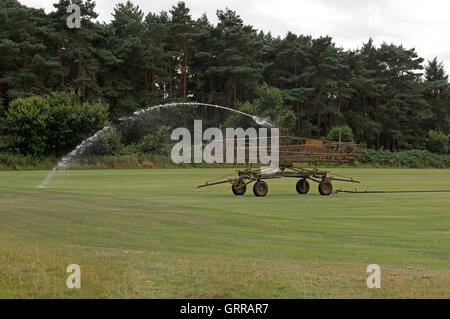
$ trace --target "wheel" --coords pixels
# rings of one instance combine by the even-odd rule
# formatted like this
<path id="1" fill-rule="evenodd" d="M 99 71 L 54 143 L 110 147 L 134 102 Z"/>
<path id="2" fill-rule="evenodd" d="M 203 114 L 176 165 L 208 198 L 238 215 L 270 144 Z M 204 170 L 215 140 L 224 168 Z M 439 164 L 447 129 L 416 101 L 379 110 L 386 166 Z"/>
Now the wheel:
<path id="1" fill-rule="evenodd" d="M 331 194 L 333 189 L 332 183 L 328 180 L 324 180 L 320 182 L 318 188 L 320 194 L 326 196 Z"/>
<path id="2" fill-rule="evenodd" d="M 246 190 L 246 185 L 241 181 L 242 182 L 238 182 L 236 186 L 234 185 L 232 185 L 232 191 L 234 195 L 240 196 L 245 194 Z M 241 186 L 242 185 L 244 186 Z"/>
<path id="3" fill-rule="evenodd" d="M 307 194 L 309 192 L 310 186 L 309 182 L 305 179 L 301 179 L 297 182 L 296 187 L 296 189 L 299 194 Z"/>
<path id="4" fill-rule="evenodd" d="M 268 186 L 266 182 L 262 181 L 259 181 L 255 183 L 253 187 L 253 191 L 255 196 L 262 197 L 266 196 L 266 195 L 268 191 Z"/>

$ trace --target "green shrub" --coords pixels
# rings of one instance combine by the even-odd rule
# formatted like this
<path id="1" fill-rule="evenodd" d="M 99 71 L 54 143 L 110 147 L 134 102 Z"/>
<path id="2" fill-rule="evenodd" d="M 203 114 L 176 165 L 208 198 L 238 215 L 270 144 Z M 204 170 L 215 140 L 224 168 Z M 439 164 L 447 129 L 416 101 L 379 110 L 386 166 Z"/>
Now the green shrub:
<path id="1" fill-rule="evenodd" d="M 436 153 L 443 154 L 447 154 L 448 152 L 450 136 L 440 131 L 434 130 L 430 130 L 428 133 L 427 146 L 430 151 Z"/>
<path id="2" fill-rule="evenodd" d="M 0 136 L 0 153 L 4 153 L 8 151 L 10 148 L 11 142 L 10 140 L 10 136 Z"/>
<path id="3" fill-rule="evenodd" d="M 45 154 L 46 149 L 46 145 L 49 135 L 47 126 L 50 109 L 48 102 L 45 98 L 36 96 L 35 97 L 25 98 L 19 98 L 10 103 L 9 109 L 6 115 L 5 126 L 8 130 L 11 140 L 11 147 L 22 154 L 26 154 L 41 155 Z"/>
<path id="4" fill-rule="evenodd" d="M 73 161 L 70 167 L 72 169 L 107 168 L 152 168 L 171 167 L 175 168 L 186 167 L 226 167 L 230 168 L 237 167 L 244 168 L 243 164 L 190 164 L 178 165 L 173 163 L 169 155 L 138 154 L 136 149 L 128 150 L 124 148 L 121 155 L 88 155 L 77 158 Z M 431 167 L 440 168 L 450 167 L 450 155 L 432 153 L 428 151 L 416 150 L 397 152 L 393 152 L 381 150 L 368 150 L 367 157 L 359 159 L 359 165 L 365 167 L 384 167 L 427 168 Z M 45 157 L 45 158 L 27 155 L 4 153 L 0 153 L 0 170 L 8 170 L 13 169 L 17 170 L 28 169 L 44 169 L 49 170 L 55 166 L 59 158 L 55 157 Z M 320 163 L 324 167 L 335 167 L 337 163 Z"/>
<path id="5" fill-rule="evenodd" d="M 444 168 L 450 166 L 450 155 L 437 154 L 424 150 L 409 150 L 397 152 L 392 152 L 388 150 L 377 150 L 369 149 L 367 152 L 367 156 L 360 159 L 360 162 L 375 165 L 391 167 L 398 167 L 421 168 L 429 167 Z"/>
<path id="6" fill-rule="evenodd" d="M 161 126 L 153 135 L 146 135 L 139 145 L 138 143 L 137 150 L 142 154 L 167 155 L 170 154 L 171 142 L 171 132 L 169 127 L 165 126 Z"/>
<path id="7" fill-rule="evenodd" d="M 10 107 L 6 115 L 5 127 L 10 134 L 11 143 L 10 148 L 12 151 L 16 151 L 22 154 L 29 154 L 38 156 L 51 154 L 60 155 L 67 153 L 83 140 L 106 125 L 107 119 L 108 106 L 101 103 L 79 103 L 77 95 L 73 92 L 57 92 L 41 97 L 19 98 L 10 103 Z"/>
<path id="8" fill-rule="evenodd" d="M 124 136 L 121 129 L 112 129 L 99 136 L 92 142 L 85 146 L 83 153 L 83 157 L 117 156 L 134 155 L 159 155 L 164 156 L 169 155 L 172 144 L 170 136 L 171 134 L 170 128 L 166 126 L 160 126 L 157 131 L 152 134 L 143 137 L 140 142 L 126 145 L 123 142 Z"/>
<path id="9" fill-rule="evenodd" d="M 119 155 L 123 154 L 124 146 L 121 141 L 121 133 L 113 130 L 107 132 L 103 135 L 98 137 L 95 141 L 85 147 L 83 154 L 85 156 L 93 156 L 91 155 L 100 156 L 104 156 Z"/>
<path id="10" fill-rule="evenodd" d="M 280 129 L 280 134 L 291 135 L 294 129 L 296 122 L 296 116 L 290 107 L 284 103 L 281 90 L 263 83 L 257 90 L 257 98 L 250 102 L 237 103 L 236 107 L 239 111 L 253 115 L 258 116 L 260 120 L 267 120 L 271 123 L 276 124 Z M 251 127 L 255 127 L 256 123 L 251 118 L 243 116 L 240 114 L 234 113 L 229 116 L 224 126 L 227 127 L 241 127 L 246 128 Z"/>
<path id="11" fill-rule="evenodd" d="M 56 164 L 59 159 L 54 157 L 49 157 L 43 158 L 30 155 L 26 155 L 9 153 L 0 153 L 0 170 L 12 169 L 16 170 L 27 169 L 34 169 L 49 170 L 53 168 Z"/>
<path id="12" fill-rule="evenodd" d="M 326 136 L 326 140 L 333 141 L 339 141 L 339 131 L 341 128 L 341 141 L 344 142 L 354 142 L 354 135 L 352 129 L 347 125 L 343 125 L 345 126 L 336 126 L 330 129 L 330 130 Z"/>
<path id="13" fill-rule="evenodd" d="M 78 103 L 78 96 L 73 92 L 55 92 L 50 94 L 46 97 L 51 109 L 47 125 L 49 130 L 49 135 L 46 154 L 56 154 L 61 155 L 67 153 L 83 140 L 102 128 L 107 124 L 108 109 L 108 105 L 100 103 Z"/>

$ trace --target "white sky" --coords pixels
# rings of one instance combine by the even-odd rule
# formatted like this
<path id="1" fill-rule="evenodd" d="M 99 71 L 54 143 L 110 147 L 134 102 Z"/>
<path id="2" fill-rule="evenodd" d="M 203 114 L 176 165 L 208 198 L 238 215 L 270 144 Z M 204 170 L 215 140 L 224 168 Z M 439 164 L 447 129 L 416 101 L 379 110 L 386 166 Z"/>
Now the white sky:
<path id="1" fill-rule="evenodd" d="M 238 12 L 245 24 L 249 24 L 260 30 L 283 36 L 289 31 L 299 34 L 310 35 L 317 37 L 324 35 L 332 36 L 336 44 L 347 49 L 355 49 L 372 37 L 377 44 L 384 42 L 400 44 L 407 48 L 415 47 L 419 55 L 427 60 L 437 57 L 444 62 L 448 74 L 450 72 L 450 1 L 446 0 L 225 0 L 221 1 L 213 0 L 184 0 L 191 11 L 193 18 L 199 18 L 205 11 L 211 23 L 217 23 L 216 10 L 227 7 Z M 145 13 L 152 12 L 168 11 L 179 0 L 131 0 L 134 4 L 139 6 Z M 111 21 L 114 5 L 127 0 L 97 0 L 96 10 L 99 15 L 98 21 Z M 58 0 L 18 0 L 23 4 L 37 8 L 44 8 L 47 13 L 54 9 L 52 4 Z"/>

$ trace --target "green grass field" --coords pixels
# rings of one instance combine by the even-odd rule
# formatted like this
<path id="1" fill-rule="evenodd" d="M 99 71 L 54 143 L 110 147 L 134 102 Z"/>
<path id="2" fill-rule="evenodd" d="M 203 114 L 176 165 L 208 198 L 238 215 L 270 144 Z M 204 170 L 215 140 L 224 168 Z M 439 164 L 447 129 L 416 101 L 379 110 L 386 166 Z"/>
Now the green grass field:
<path id="1" fill-rule="evenodd" d="M 295 190 L 296 179 L 269 180 L 269 195 L 264 198 L 254 197 L 250 187 L 244 197 L 233 196 L 228 184 L 202 189 L 194 189 L 207 179 L 228 174 L 233 169 L 142 169 L 138 170 L 83 170 L 58 173 L 46 189 L 35 188 L 49 172 L 43 171 L 18 171 L 0 172 L 0 298 L 263 298 L 450 298 L 450 193 L 368 194 L 337 194 L 325 197 L 319 195 L 316 184 L 312 184 L 309 195 L 298 195 Z M 450 169 L 329 169 L 337 174 L 350 176 L 362 180 L 359 190 L 450 189 Z M 381 265 L 382 289 L 368 289 L 366 285 L 366 267 L 370 264 Z M 66 284 L 66 266 L 73 263 L 81 266 L 81 289 L 67 289 Z M 335 188 L 353 189 L 351 184 L 336 182 Z"/>

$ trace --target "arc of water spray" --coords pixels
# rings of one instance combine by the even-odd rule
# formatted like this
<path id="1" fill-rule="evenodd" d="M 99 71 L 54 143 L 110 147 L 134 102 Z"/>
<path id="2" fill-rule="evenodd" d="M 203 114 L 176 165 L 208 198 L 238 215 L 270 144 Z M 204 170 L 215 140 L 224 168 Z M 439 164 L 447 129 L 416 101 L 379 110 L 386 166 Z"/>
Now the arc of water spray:
<path id="1" fill-rule="evenodd" d="M 234 112 L 249 117 L 259 125 L 264 126 L 273 127 L 273 124 L 270 123 L 268 119 L 253 115 L 237 110 L 227 107 L 218 105 L 196 102 L 178 102 L 176 103 L 167 103 L 149 107 L 136 111 L 130 116 L 120 118 L 119 123 L 127 120 L 131 120 L 135 119 L 141 115 L 161 108 L 168 108 L 182 105 L 191 106 L 207 106 Z M 103 128 L 90 137 L 84 140 L 73 150 L 61 159 L 38 187 L 39 188 L 45 188 L 48 184 L 56 171 L 66 169 L 74 158 L 79 155 L 91 144 L 99 138 L 112 131 L 116 128 L 112 125 Z"/>
<path id="2" fill-rule="evenodd" d="M 181 105 L 192 106 L 204 106 L 217 108 L 226 110 L 241 114 L 251 118 L 259 125 L 267 126 L 272 127 L 272 125 L 267 118 L 262 118 L 258 116 L 251 115 L 247 113 L 227 107 L 218 105 L 204 103 L 196 102 L 180 102 L 174 103 L 163 104 L 142 109 L 134 112 L 132 116 L 123 117 L 119 120 L 124 120 L 131 119 L 135 116 L 137 116 L 156 109 L 164 107 L 164 108 L 168 107 Z"/>

